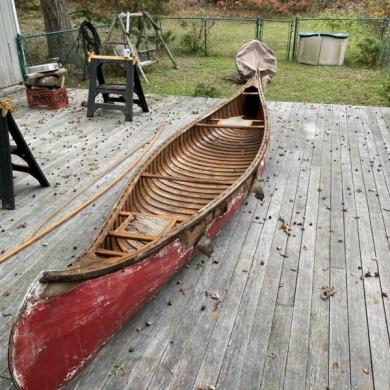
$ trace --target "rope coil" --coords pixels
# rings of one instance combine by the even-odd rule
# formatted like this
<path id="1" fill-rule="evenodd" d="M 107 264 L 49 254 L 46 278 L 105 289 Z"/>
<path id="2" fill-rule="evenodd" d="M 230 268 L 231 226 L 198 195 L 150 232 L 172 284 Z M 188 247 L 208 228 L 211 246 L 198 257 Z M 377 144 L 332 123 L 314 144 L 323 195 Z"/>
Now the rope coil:
<path id="1" fill-rule="evenodd" d="M 7 98 L 3 100 L 0 100 L 0 110 L 4 111 L 3 112 L 3 116 L 6 116 L 8 112 L 13 113 L 15 112 L 15 109 L 12 102 L 12 98 L 10 97 Z"/>

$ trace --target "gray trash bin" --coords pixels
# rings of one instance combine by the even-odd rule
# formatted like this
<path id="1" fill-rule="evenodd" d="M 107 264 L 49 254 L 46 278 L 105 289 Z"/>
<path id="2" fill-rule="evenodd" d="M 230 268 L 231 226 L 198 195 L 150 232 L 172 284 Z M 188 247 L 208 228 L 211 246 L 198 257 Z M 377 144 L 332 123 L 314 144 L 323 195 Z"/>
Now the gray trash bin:
<path id="1" fill-rule="evenodd" d="M 349 34 L 345 33 L 321 33 L 321 46 L 318 63 L 320 65 L 334 65 L 339 66 L 344 64 L 344 60 L 349 36 Z"/>
<path id="2" fill-rule="evenodd" d="M 316 32 L 300 32 L 299 35 L 298 49 L 297 58 L 297 62 L 305 64 L 318 65 L 318 61 L 320 53 L 321 42 L 321 38 L 320 33 Z"/>

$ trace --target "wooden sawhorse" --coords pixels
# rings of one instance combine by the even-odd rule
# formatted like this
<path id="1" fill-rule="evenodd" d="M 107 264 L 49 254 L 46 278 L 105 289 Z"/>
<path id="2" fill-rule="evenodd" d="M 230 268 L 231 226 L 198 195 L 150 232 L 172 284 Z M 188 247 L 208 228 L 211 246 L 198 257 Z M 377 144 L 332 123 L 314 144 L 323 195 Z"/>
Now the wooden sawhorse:
<path id="1" fill-rule="evenodd" d="M 49 187 L 50 185 L 33 156 L 18 127 L 13 117 L 11 112 L 3 108 L 0 108 L 0 197 L 3 209 L 15 209 L 15 203 L 13 179 L 13 171 L 19 171 L 28 173 L 34 177 L 44 187 Z M 11 154 L 16 155 L 25 161 L 27 165 L 13 164 L 11 158 Z M 10 134 L 16 145 L 10 145 Z"/>
<path id="2" fill-rule="evenodd" d="M 88 57 L 89 65 L 89 89 L 88 100 L 87 117 L 93 117 L 95 112 L 98 108 L 102 108 L 120 110 L 124 112 L 126 121 L 132 121 L 133 113 L 133 103 L 138 104 L 144 113 L 149 111 L 137 70 L 136 65 L 136 60 L 131 57 L 111 56 L 104 56 L 92 54 Z M 103 75 L 102 66 L 105 64 L 118 64 L 123 66 L 125 72 L 126 84 L 107 84 Z M 104 103 L 96 103 L 95 100 L 99 94 L 102 94 Z M 133 91 L 138 97 L 138 99 L 133 99 Z M 111 93 L 118 96 L 110 96 Z M 123 104 L 114 104 L 116 103 L 125 103 Z"/>

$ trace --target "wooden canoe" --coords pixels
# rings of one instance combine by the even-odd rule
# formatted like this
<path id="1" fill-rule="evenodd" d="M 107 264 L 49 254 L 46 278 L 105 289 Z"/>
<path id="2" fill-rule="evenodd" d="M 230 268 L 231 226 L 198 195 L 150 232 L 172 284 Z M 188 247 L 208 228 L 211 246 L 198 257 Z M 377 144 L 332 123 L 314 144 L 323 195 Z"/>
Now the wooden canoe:
<path id="1" fill-rule="evenodd" d="M 61 270 L 43 272 L 30 289 L 20 310 L 11 332 L 9 348 L 9 367 L 15 384 L 22 389 L 54 389 L 63 385 L 79 372 L 113 334 L 182 267 L 200 250 L 208 254 L 212 252 L 211 240 L 236 213 L 252 189 L 260 199 L 262 195 L 259 179 L 263 171 L 269 143 L 269 131 L 264 99 L 259 79 L 253 78 L 242 90 L 203 118 L 191 124 L 169 139 L 140 168 L 121 196 L 113 211 L 87 252 L 81 255 L 72 266 Z"/>

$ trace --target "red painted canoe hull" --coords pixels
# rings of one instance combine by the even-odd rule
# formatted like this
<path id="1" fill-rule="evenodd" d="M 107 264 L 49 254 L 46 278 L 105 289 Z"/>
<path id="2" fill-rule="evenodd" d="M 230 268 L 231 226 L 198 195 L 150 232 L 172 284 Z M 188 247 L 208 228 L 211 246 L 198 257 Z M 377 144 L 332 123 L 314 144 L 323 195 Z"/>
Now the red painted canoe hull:
<path id="1" fill-rule="evenodd" d="M 59 388 L 80 372 L 101 347 L 168 281 L 184 266 L 197 251 L 194 247 L 183 248 L 178 238 L 162 249 L 155 255 L 122 270 L 80 283 L 70 291 L 49 299 L 40 297 L 41 283 L 37 281 L 27 295 L 11 332 L 9 351 L 9 364 L 12 377 L 19 388 L 29 390 L 50 390 Z M 215 237 L 223 227 L 237 212 L 247 197 L 247 193 L 239 193 L 229 204 L 226 212 L 211 223 L 207 230 L 207 235 L 211 238 Z M 256 172 L 259 178 L 264 171 L 264 160 L 262 160 Z"/>

